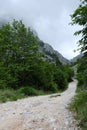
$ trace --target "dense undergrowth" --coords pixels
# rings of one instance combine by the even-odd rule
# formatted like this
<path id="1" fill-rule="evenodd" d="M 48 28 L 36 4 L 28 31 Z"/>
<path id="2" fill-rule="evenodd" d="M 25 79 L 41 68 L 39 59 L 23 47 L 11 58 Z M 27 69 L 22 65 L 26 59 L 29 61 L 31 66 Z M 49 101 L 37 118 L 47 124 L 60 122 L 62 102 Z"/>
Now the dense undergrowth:
<path id="1" fill-rule="evenodd" d="M 78 44 L 78 49 L 76 50 L 80 50 L 80 52 L 84 55 L 82 59 L 78 62 L 78 72 L 77 76 L 78 82 L 77 90 L 77 94 L 71 106 L 72 109 L 76 112 L 76 116 L 79 121 L 79 125 L 81 126 L 82 130 L 87 130 L 87 0 L 80 0 L 80 4 L 79 5 L 76 9 L 71 16 L 72 21 L 71 24 L 72 25 L 78 25 L 82 28 L 80 28 L 73 34 L 77 36 L 78 34 L 80 37 L 80 38 L 77 44 Z"/>
<path id="2" fill-rule="evenodd" d="M 87 55 L 85 56 L 79 61 L 78 68 L 77 78 L 78 80 L 78 84 L 76 92 L 76 95 L 73 101 L 70 106 L 71 110 L 73 110 L 75 113 L 75 117 L 78 121 L 78 125 L 83 129 L 81 130 L 87 130 Z"/>

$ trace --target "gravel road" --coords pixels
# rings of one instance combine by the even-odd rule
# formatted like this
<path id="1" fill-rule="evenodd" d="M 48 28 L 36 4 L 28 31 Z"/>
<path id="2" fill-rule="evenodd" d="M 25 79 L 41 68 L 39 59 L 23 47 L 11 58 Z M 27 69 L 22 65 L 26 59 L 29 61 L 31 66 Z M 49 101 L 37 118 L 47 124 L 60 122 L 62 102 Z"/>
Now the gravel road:
<path id="1" fill-rule="evenodd" d="M 19 100 L 14 102 L 9 102 L 2 104 L 0 104 L 0 130 L 78 130 L 80 129 L 76 127 L 76 122 L 73 118 L 72 113 L 67 109 L 68 105 L 71 101 L 72 98 L 75 94 L 76 87 L 77 81 L 75 80 L 69 84 L 69 88 L 64 92 L 59 95 L 59 94 L 48 95 L 44 96 L 33 97 Z"/>

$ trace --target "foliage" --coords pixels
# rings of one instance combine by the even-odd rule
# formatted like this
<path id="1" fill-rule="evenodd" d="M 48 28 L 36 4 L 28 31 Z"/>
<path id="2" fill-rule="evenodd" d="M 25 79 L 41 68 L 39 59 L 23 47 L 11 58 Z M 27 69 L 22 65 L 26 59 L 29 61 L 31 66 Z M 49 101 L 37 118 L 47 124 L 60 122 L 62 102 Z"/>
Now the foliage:
<path id="1" fill-rule="evenodd" d="M 57 86 L 57 87 L 60 91 L 61 88 L 61 90 L 65 90 L 67 87 L 67 80 L 64 73 L 62 73 L 64 72 L 59 69 L 57 69 L 54 74 L 54 81 L 56 82 Z"/>
<path id="2" fill-rule="evenodd" d="M 62 70 L 65 74 L 65 76 L 68 82 L 71 82 L 72 80 L 73 75 L 74 77 L 74 72 L 73 68 L 72 68 L 67 65 L 63 65 L 61 68 Z"/>
<path id="3" fill-rule="evenodd" d="M 21 72 L 22 81 L 21 81 L 22 83 L 30 67 L 33 63 L 32 62 L 37 59 L 38 55 L 37 50 L 38 52 L 38 46 L 37 39 L 33 34 L 33 32 L 29 29 L 31 28 L 26 29 L 24 24 L 20 20 L 19 22 L 14 20 L 12 24 L 10 25 L 9 23 L 5 25 L 0 28 L 0 60 L 0 69 L 3 71 L 0 71 L 0 74 L 2 78 L 2 79 L 1 83 L 4 80 L 6 80 L 6 86 L 10 87 L 17 88 L 20 86 L 18 85 L 22 86 L 19 83 L 20 78 L 19 77 Z M 31 69 L 30 71 L 32 71 Z M 7 77 L 7 81 L 6 79 Z M 1 84 L 0 86 L 2 86 Z"/>
<path id="4" fill-rule="evenodd" d="M 83 77 L 84 81 L 84 85 L 87 90 L 87 68 L 84 72 Z"/>
<path id="5" fill-rule="evenodd" d="M 2 90 L 0 88 L 0 102 L 13 101 L 17 101 L 15 100 L 20 99 L 26 97 L 22 92 L 21 94 L 19 90 L 17 90 L 6 88 Z"/>
<path id="6" fill-rule="evenodd" d="M 87 89 L 87 57 L 85 55 L 80 61 L 80 63 L 78 65 L 78 72 L 77 76 L 78 82 L 78 87 L 81 86 L 85 86 L 85 89 Z"/>
<path id="7" fill-rule="evenodd" d="M 75 31 L 75 35 L 82 35 L 82 37 L 79 41 L 80 50 L 84 53 L 84 54 L 83 58 L 79 61 L 78 65 L 78 69 L 77 73 L 78 72 L 77 76 L 78 82 L 77 90 L 77 94 L 71 106 L 72 109 L 75 110 L 77 118 L 79 119 L 80 123 L 79 123 L 83 130 L 87 129 L 87 0 L 81 0 L 81 4 L 79 6 L 71 16 L 72 20 L 72 25 L 75 24 L 77 24 L 81 26 L 82 28 L 82 29 L 76 32 Z"/>
<path id="8" fill-rule="evenodd" d="M 74 99 L 74 100 L 71 105 L 70 108 L 71 106 L 71 110 L 72 109 L 77 113 L 76 117 L 79 121 L 79 125 L 81 126 L 83 130 L 86 130 L 87 128 L 87 91 L 83 91 L 79 93 L 77 93 L 77 94 Z"/>
<path id="9" fill-rule="evenodd" d="M 81 0 L 81 4 L 79 6 L 71 16 L 72 20 L 72 26 L 73 24 L 77 24 L 83 27 L 82 28 L 82 29 L 76 32 L 75 31 L 75 35 L 77 35 L 81 34 L 82 36 L 82 37 L 79 41 L 79 46 L 82 48 L 80 48 L 82 52 L 86 53 L 87 51 L 87 0 Z"/>
<path id="10" fill-rule="evenodd" d="M 87 57 L 85 55 L 80 61 L 78 65 L 78 71 L 76 72 L 78 72 L 77 76 L 78 82 L 77 90 L 76 91 L 77 93 L 71 105 L 71 109 L 75 111 L 76 113 L 76 117 L 79 121 L 79 124 L 83 130 L 87 129 L 87 63 L 86 65 L 87 59 L 86 61 Z"/>
<path id="11" fill-rule="evenodd" d="M 71 78 L 72 73 L 71 68 L 70 70 L 68 66 L 66 67 L 64 67 L 55 56 L 54 54 L 53 57 L 55 59 L 56 63 L 53 63 L 46 60 L 43 60 L 42 54 L 39 53 L 39 49 L 38 47 L 39 43 L 38 37 L 34 35 L 34 34 L 30 28 L 26 28 L 22 21 L 18 21 L 14 20 L 11 24 L 8 23 L 0 28 L 0 91 L 2 92 L 3 90 L 5 94 L 2 93 L 1 95 L 2 100 L 5 101 L 9 94 L 9 99 L 14 100 L 16 100 L 22 96 L 24 97 L 27 95 L 37 95 L 42 94 L 46 92 L 47 93 L 57 92 L 60 90 L 64 90 L 66 89 L 68 84 L 69 78 Z M 11 90 L 12 93 L 10 95 L 9 90 L 11 89 L 12 91 Z"/>
<path id="12" fill-rule="evenodd" d="M 38 95 L 38 91 L 32 87 L 28 86 L 24 86 L 26 87 L 22 87 L 20 90 L 20 92 L 28 96 Z"/>

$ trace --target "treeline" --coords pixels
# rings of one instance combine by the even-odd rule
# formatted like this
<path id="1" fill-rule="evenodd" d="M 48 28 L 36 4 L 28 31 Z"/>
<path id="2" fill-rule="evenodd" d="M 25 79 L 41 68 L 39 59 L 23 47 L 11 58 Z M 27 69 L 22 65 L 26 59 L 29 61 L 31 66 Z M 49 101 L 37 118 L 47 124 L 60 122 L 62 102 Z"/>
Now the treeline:
<path id="1" fill-rule="evenodd" d="M 38 92 L 57 92 L 60 90 L 64 90 L 67 88 L 68 82 L 72 80 L 73 72 L 68 66 L 60 64 L 53 63 L 46 60 L 46 58 L 44 61 L 44 55 L 39 53 L 39 49 L 38 38 L 33 32 L 30 28 L 26 28 L 22 21 L 18 21 L 14 20 L 11 24 L 7 23 L 9 24 L 3 25 L 0 29 L 0 84 L 1 98 L 2 100 L 6 94 L 9 99 L 11 94 L 12 99 L 16 99 L 20 97 L 16 96 L 21 94 L 24 95 L 36 95 L 41 94 Z M 6 90 L 8 92 L 3 95 L 2 90 Z M 12 95 L 13 90 L 18 91 L 14 93 L 18 94 L 15 96 L 14 94 Z M 2 101 L 7 100 L 5 99 Z M 11 93 L 9 91 L 10 89 Z"/>

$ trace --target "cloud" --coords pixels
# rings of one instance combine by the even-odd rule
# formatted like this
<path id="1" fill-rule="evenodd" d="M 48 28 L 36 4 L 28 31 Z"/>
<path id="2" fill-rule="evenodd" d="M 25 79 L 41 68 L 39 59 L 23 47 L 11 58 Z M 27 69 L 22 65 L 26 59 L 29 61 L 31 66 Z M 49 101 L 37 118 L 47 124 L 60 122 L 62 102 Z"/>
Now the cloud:
<path id="1" fill-rule="evenodd" d="M 53 48 L 57 50 L 61 53 L 66 57 L 70 59 L 71 58 L 76 55 L 77 55 L 77 53 L 75 54 L 73 53 L 73 49 L 76 49 L 76 43 L 79 38 L 76 39 L 73 35 L 77 28 L 77 31 L 79 27 L 78 26 L 72 27 L 69 24 L 69 22 L 71 22 L 70 16 L 73 12 L 78 6 L 80 1 L 78 0 L 73 0 L 69 1 L 65 0 L 64 1 L 58 0 L 7 0 L 9 1 L 4 0 L 0 0 L 0 19 L 11 19 L 13 18 L 18 19 L 22 19 L 25 24 L 32 27 L 37 32 L 40 39 L 48 43 L 53 46 Z"/>

